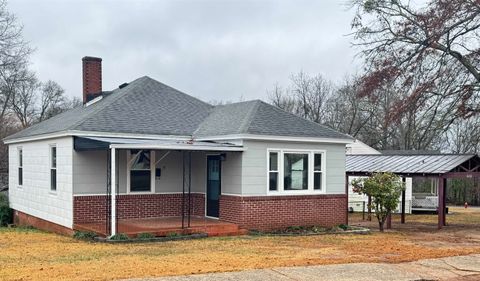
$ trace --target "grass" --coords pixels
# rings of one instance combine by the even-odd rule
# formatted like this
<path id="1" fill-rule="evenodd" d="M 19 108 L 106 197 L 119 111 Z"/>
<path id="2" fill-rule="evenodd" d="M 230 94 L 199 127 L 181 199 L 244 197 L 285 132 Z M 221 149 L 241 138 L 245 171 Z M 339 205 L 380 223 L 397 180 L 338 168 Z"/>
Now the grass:
<path id="1" fill-rule="evenodd" d="M 447 256 L 480 253 L 480 212 L 469 211 L 453 214 L 447 218 L 453 225 L 441 231 L 434 230 L 436 215 L 407 216 L 408 227 L 401 229 L 394 217 L 394 227 L 400 229 L 384 233 L 375 232 L 370 235 L 331 235 L 292 237 L 275 237 L 253 236 L 227 237 L 185 241 L 174 241 L 162 243 L 111 244 L 93 243 L 39 231 L 9 228 L 0 228 L 0 279 L 5 280 L 111 280 L 125 278 L 134 278 L 226 271 L 283 266 L 363 262 L 388 262 L 392 263 Z M 352 217 L 353 224 L 365 224 L 357 214 Z M 423 229 L 419 226 L 423 223 L 431 227 Z"/>

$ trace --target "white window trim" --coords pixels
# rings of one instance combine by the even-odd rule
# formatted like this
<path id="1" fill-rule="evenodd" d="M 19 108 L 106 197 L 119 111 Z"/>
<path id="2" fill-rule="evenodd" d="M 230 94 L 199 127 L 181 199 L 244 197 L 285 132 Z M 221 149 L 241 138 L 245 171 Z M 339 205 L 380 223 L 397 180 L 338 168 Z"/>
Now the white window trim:
<path id="1" fill-rule="evenodd" d="M 280 172 L 281 162 L 280 164 L 281 158 L 281 151 L 279 150 L 271 150 L 267 152 L 267 190 L 271 192 L 278 192 L 280 184 L 279 182 L 280 180 Z M 270 153 L 277 153 L 277 169 L 275 170 L 270 170 Z M 270 174 L 273 173 L 277 173 L 277 190 L 270 190 Z"/>
<path id="2" fill-rule="evenodd" d="M 319 192 L 325 189 L 325 181 L 326 183 L 325 173 L 324 171 L 326 167 L 325 164 L 325 153 L 323 152 L 319 153 L 314 151 L 312 154 L 311 162 L 312 166 L 312 184 L 314 189 L 314 177 L 315 173 L 317 173 L 321 174 L 321 183 L 320 190 L 317 190 L 313 189 L 318 192 Z M 321 155 L 321 170 L 315 170 L 315 162 L 314 162 L 316 153 Z"/>
<path id="3" fill-rule="evenodd" d="M 266 185 L 267 195 L 301 195 L 324 194 L 326 193 L 326 150 L 295 149 L 279 148 L 267 148 L 266 157 L 266 176 L 267 174 Z M 309 165 L 308 176 L 308 190 L 284 190 L 284 153 L 291 154 L 308 154 L 308 161 Z M 269 181 L 270 169 L 269 165 L 270 157 L 270 152 L 278 152 L 278 176 L 277 191 L 269 190 Z M 322 184 L 320 190 L 314 190 L 314 154 L 322 154 Z"/>
<path id="4" fill-rule="evenodd" d="M 155 193 L 156 188 L 155 184 L 156 180 L 155 173 L 156 166 L 155 155 L 155 151 L 150 149 L 150 191 L 131 191 L 130 180 L 131 162 L 132 158 L 131 150 L 126 150 L 127 154 L 126 159 L 126 168 L 127 172 L 126 183 L 126 194 L 129 195 L 134 195 L 151 194 Z"/>
<path id="5" fill-rule="evenodd" d="M 17 147 L 17 177 L 16 179 L 18 188 L 22 188 L 24 184 L 24 163 L 23 158 L 24 153 L 23 148 L 24 147 L 21 146 Z M 22 168 L 22 184 L 19 184 L 19 180 L 20 176 L 18 172 L 19 172 L 19 168 Z M 21 159 L 22 165 L 20 165 L 20 151 L 22 155 Z"/>
<path id="6" fill-rule="evenodd" d="M 54 195 L 57 194 L 58 188 L 58 149 L 56 144 L 55 143 L 53 144 L 49 144 L 49 148 L 48 152 L 49 156 L 49 168 L 48 172 L 49 178 L 49 193 Z M 52 190 L 52 186 L 51 175 L 52 168 L 53 169 L 55 169 L 56 173 L 56 183 L 55 190 Z M 55 168 L 52 167 L 52 148 L 56 147 L 56 163 Z"/>

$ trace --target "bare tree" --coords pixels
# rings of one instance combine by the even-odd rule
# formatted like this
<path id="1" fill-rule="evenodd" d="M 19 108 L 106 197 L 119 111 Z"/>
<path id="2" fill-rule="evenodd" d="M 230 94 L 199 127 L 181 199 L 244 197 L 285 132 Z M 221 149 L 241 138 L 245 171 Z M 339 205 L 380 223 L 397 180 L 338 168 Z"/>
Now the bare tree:
<path id="1" fill-rule="evenodd" d="M 289 95 L 286 90 L 285 90 L 277 83 L 276 83 L 271 91 L 267 91 L 267 95 L 270 102 L 277 107 L 278 107 L 288 112 L 295 113 L 297 112 L 297 104 L 295 98 Z"/>
<path id="2" fill-rule="evenodd" d="M 375 90 L 393 82 L 409 90 L 406 102 L 415 101 L 417 96 L 432 94 L 437 94 L 447 97 L 460 97 L 455 99 L 457 115 L 467 117 L 480 110 L 478 106 L 480 75 L 479 71 L 480 47 L 480 2 L 476 0 L 430 0 L 424 7 L 415 7 L 409 1 L 395 0 L 353 0 L 352 3 L 357 12 L 352 24 L 354 31 L 355 45 L 362 48 L 361 53 L 366 63 L 366 73 L 363 79 L 360 95 L 374 95 Z M 438 91 L 438 84 L 447 80 L 452 80 L 452 87 L 445 92 Z"/>
<path id="3" fill-rule="evenodd" d="M 31 74 L 23 80 L 16 83 L 13 89 L 11 99 L 11 106 L 14 113 L 18 119 L 22 127 L 22 128 L 26 128 L 35 122 L 36 116 L 36 108 L 37 91 L 40 86 L 40 83 L 34 75 Z"/>
<path id="4" fill-rule="evenodd" d="M 334 93 L 334 85 L 329 81 L 320 75 L 314 76 L 312 77 L 301 71 L 297 74 L 291 76 L 289 87 L 283 89 L 279 84 L 275 84 L 272 90 L 268 91 L 267 92 L 270 103 L 284 110 L 295 114 L 312 121 L 320 123 L 324 122 L 326 105 L 328 100 Z"/>
<path id="5" fill-rule="evenodd" d="M 57 83 L 51 80 L 50 80 L 41 85 L 40 90 L 41 90 L 40 97 L 40 103 L 39 107 L 37 120 L 40 122 L 60 113 L 66 110 L 71 105 L 65 106 L 65 103 L 68 102 L 64 95 L 64 89 Z"/>
<path id="6" fill-rule="evenodd" d="M 18 82 L 28 79 L 27 63 L 28 65 L 29 56 L 32 50 L 22 36 L 22 27 L 18 22 L 15 16 L 7 10 L 7 4 L 5 0 L 1 0 L 0 3 L 0 120 L 3 120 L 8 111 L 15 88 Z"/>

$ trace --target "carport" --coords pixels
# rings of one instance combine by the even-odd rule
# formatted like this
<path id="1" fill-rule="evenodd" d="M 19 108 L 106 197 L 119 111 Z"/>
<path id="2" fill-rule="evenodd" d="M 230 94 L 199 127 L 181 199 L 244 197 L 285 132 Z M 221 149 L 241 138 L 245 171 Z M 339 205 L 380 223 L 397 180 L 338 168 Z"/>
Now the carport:
<path id="1" fill-rule="evenodd" d="M 446 225 L 446 196 L 447 180 L 453 178 L 467 178 L 480 177 L 480 158 L 475 154 L 429 154 L 395 155 L 386 155 L 378 154 L 374 155 L 346 155 L 346 190 L 348 196 L 349 184 L 350 184 L 349 177 L 367 177 L 379 172 L 390 172 L 402 177 L 404 182 L 406 177 L 421 177 L 436 178 L 438 181 L 438 230 Z M 401 209 L 401 223 L 405 223 L 405 191 L 402 192 Z"/>

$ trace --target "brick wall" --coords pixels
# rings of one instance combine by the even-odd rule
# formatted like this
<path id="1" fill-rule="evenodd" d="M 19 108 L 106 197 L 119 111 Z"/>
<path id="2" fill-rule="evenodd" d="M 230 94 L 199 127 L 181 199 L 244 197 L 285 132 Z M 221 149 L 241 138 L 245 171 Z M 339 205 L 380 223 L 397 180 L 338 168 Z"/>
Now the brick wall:
<path id="1" fill-rule="evenodd" d="M 14 212 L 14 224 L 21 226 L 32 226 L 39 229 L 46 231 L 57 233 L 65 235 L 72 236 L 74 232 L 72 229 L 35 217 L 16 210 Z"/>
<path id="2" fill-rule="evenodd" d="M 267 230 L 291 226 L 310 225 L 318 225 L 328 227 L 346 223 L 347 207 L 347 195 L 312 195 L 290 196 L 260 196 L 252 197 L 230 196 L 222 195 L 220 201 L 220 219 L 238 224 L 243 228 L 250 229 Z"/>
<path id="3" fill-rule="evenodd" d="M 116 199 L 117 207 L 117 214 L 119 219 L 153 218 L 156 217 L 181 216 L 182 212 L 182 193 L 176 193 L 174 194 L 147 194 L 137 195 L 133 194 L 127 195 L 118 195 Z M 110 198 L 105 195 L 100 195 L 96 196 L 74 196 L 74 223 L 91 222 L 104 222 L 109 211 L 107 208 L 109 203 Z M 199 216 L 204 216 L 205 212 L 205 203 L 204 194 L 192 193 L 191 199 L 192 209 L 192 215 Z"/>
<path id="4" fill-rule="evenodd" d="M 266 230 L 301 225 L 311 225 L 332 226 L 345 223 L 347 212 L 347 195 L 317 195 L 285 196 L 261 196 L 247 197 L 222 195 L 220 199 L 220 219 L 238 224 L 243 228 L 250 229 Z M 181 216 L 182 194 L 149 194 L 145 195 L 117 195 L 117 212 L 120 219 L 149 218 L 154 217 Z M 74 196 L 74 223 L 91 222 L 104 222 L 107 214 L 107 196 Z M 205 216 L 205 203 L 204 194 L 192 193 L 192 215 Z"/>

